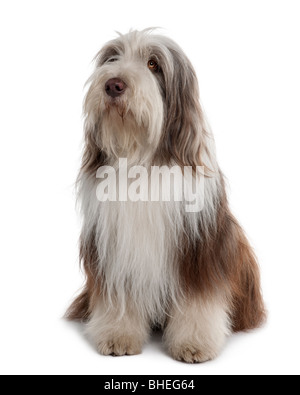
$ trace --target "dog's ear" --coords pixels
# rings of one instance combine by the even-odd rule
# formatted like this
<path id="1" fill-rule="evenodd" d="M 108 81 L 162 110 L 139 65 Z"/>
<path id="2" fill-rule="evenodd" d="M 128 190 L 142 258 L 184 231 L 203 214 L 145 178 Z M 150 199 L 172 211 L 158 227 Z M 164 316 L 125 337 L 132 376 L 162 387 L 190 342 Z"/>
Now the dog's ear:
<path id="1" fill-rule="evenodd" d="M 187 57 L 181 52 L 170 49 L 173 60 L 173 66 L 172 71 L 164 74 L 166 109 L 166 115 L 162 147 L 164 147 L 164 155 L 170 160 L 174 160 L 181 166 L 197 166 L 206 165 L 202 161 L 201 155 L 203 150 L 205 150 L 205 124 L 203 115 L 199 100 L 199 91 L 197 78 L 193 67 Z"/>
<path id="2" fill-rule="evenodd" d="M 93 126 L 85 122 L 85 141 L 84 150 L 82 158 L 81 170 L 80 174 L 82 173 L 86 173 L 90 175 L 94 175 L 99 167 L 104 165 L 107 159 L 107 155 L 104 152 L 99 146 L 97 139 L 97 135 L 99 134 L 99 125 L 97 124 Z"/>
<path id="3" fill-rule="evenodd" d="M 106 155 L 101 148 L 101 143 L 100 138 L 101 134 L 100 130 L 101 126 L 99 121 L 100 117 L 100 107 L 97 103 L 99 100 L 99 93 L 103 89 L 97 78 L 97 68 L 95 71 L 85 84 L 89 86 L 83 102 L 83 114 L 85 118 L 84 125 L 84 140 L 85 138 L 84 150 L 82 158 L 81 173 L 94 174 L 100 166 L 104 164 L 106 159 Z"/>

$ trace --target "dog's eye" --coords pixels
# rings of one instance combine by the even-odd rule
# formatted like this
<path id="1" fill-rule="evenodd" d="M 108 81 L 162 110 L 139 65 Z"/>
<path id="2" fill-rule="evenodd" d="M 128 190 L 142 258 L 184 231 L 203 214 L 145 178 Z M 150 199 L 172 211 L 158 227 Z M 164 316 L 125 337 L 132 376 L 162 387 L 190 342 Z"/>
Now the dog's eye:
<path id="1" fill-rule="evenodd" d="M 117 61 L 117 58 L 109 58 L 107 61 L 107 63 L 111 63 Z"/>
<path id="2" fill-rule="evenodd" d="M 149 60 L 148 63 L 148 68 L 153 71 L 157 71 L 158 70 L 158 66 L 157 62 L 153 60 Z"/>

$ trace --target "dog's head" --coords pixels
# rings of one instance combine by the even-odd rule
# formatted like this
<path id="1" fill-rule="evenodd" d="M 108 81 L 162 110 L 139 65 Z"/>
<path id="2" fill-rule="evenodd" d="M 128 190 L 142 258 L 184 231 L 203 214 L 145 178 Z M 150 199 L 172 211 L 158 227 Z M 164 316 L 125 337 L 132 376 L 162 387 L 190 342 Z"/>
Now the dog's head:
<path id="1" fill-rule="evenodd" d="M 86 97 L 84 107 L 86 118 L 86 124 L 87 142 L 89 146 L 94 145 L 109 157 L 125 157 L 140 161 L 150 161 L 158 157 L 160 162 L 194 166 L 202 164 L 200 151 L 204 149 L 203 140 L 205 129 L 202 113 L 199 102 L 198 84 L 194 69 L 185 54 L 175 42 L 166 37 L 152 34 L 150 29 L 141 32 L 133 31 L 106 44 L 96 56 L 96 68 L 89 80 L 89 87 Z"/>

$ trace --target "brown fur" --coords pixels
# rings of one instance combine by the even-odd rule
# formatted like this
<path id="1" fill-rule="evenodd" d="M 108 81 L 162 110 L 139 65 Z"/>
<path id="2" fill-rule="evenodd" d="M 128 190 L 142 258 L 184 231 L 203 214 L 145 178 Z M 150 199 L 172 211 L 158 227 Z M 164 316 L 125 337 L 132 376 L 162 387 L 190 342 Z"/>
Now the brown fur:
<path id="1" fill-rule="evenodd" d="M 99 275 L 97 269 L 97 263 L 98 259 L 97 250 L 94 238 L 93 234 L 86 246 L 81 239 L 80 244 L 80 261 L 82 262 L 84 271 L 86 276 L 86 280 L 85 285 L 83 289 L 79 295 L 74 301 L 67 311 L 65 317 L 70 320 L 87 321 L 89 318 L 97 299 L 101 292 L 100 285 Z"/>
<path id="2" fill-rule="evenodd" d="M 221 292 L 226 295 L 231 305 L 231 318 L 233 331 L 239 331 L 252 329 L 261 325 L 265 319 L 265 311 L 260 288 L 260 278 L 258 265 L 254 253 L 247 240 L 243 231 L 229 210 L 224 185 L 223 183 L 223 194 L 217 210 L 217 225 L 211 227 L 210 232 L 202 235 L 202 240 L 193 245 L 186 239 L 180 261 L 180 277 L 182 286 L 186 294 L 190 296 L 199 293 L 204 297 L 217 292 Z"/>

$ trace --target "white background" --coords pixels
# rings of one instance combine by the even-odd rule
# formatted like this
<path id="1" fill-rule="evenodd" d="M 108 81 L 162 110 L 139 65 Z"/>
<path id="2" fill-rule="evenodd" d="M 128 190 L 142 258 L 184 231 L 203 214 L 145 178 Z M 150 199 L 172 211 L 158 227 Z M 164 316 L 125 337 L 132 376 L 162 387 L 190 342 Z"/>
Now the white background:
<path id="1" fill-rule="evenodd" d="M 0 1 L 0 81 L 1 109 L 0 176 L 1 200 L 0 213 L 1 247 L 0 300 L 1 306 L 0 373 L 24 374 L 299 374 L 300 294 L 299 224 L 300 120 L 300 1 L 236 0 L 179 1 L 175 0 L 37 1 L 12 1 Z M 80 326 L 66 323 L 61 317 L 82 281 L 77 259 L 77 243 L 79 232 L 79 221 L 76 214 L 73 187 L 79 165 L 82 137 L 81 107 L 84 83 L 92 70 L 91 60 L 103 44 L 115 36 L 114 31 L 126 32 L 131 28 L 141 28 L 158 26 L 179 43 L 193 62 L 199 78 L 201 99 L 214 131 L 220 165 L 229 180 L 231 206 L 249 235 L 260 261 L 264 294 L 269 313 L 266 327 L 248 334 L 239 334 L 230 338 L 222 354 L 214 361 L 201 365 L 186 365 L 169 359 L 157 336 L 146 346 L 142 355 L 116 358 L 99 356 L 82 335 Z"/>

